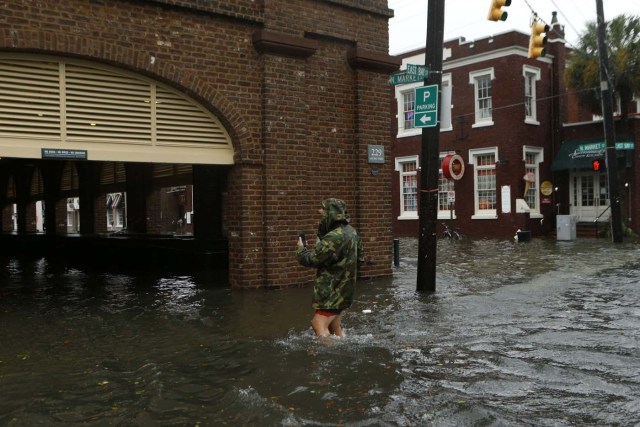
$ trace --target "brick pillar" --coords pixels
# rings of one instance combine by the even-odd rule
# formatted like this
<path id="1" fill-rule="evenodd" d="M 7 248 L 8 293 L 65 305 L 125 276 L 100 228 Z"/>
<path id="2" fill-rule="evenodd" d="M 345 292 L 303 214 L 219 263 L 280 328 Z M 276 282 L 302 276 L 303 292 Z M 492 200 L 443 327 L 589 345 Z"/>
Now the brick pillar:
<path id="1" fill-rule="evenodd" d="M 101 164 L 93 162 L 78 162 L 76 166 L 78 171 L 79 181 L 80 215 L 80 233 L 85 235 L 95 233 L 95 224 L 96 218 L 95 213 L 95 209 L 97 193 L 97 182 L 99 170 L 98 167 Z"/>
<path id="2" fill-rule="evenodd" d="M 261 165 L 249 164 L 235 165 L 231 172 L 229 189 L 224 214 L 228 232 L 229 246 L 229 279 L 231 287 L 257 288 L 265 285 L 264 237 L 262 233 L 264 228 L 262 191 L 263 169 Z"/>
<path id="3" fill-rule="evenodd" d="M 46 235 L 53 235 L 58 232 L 57 223 L 59 221 L 57 205 L 60 200 L 60 181 L 64 163 L 59 161 L 43 161 L 42 166 L 42 171 L 45 191 L 44 196 L 45 211 L 44 224 Z M 63 218 L 66 223 L 66 213 Z"/>
<path id="4" fill-rule="evenodd" d="M 12 204 L 10 203 L 5 205 L 2 209 L 2 228 L 1 233 L 9 233 L 13 232 L 12 209 Z"/>
<path id="5" fill-rule="evenodd" d="M 365 254 L 367 261 L 361 268 L 360 277 L 375 277 L 391 275 L 392 240 L 392 198 L 390 193 L 393 170 L 393 159 L 391 155 L 391 120 L 389 116 L 388 74 L 399 67 L 398 60 L 385 54 L 355 49 L 349 52 L 350 63 L 355 69 L 356 101 L 356 142 L 357 218 L 358 230 L 363 239 Z M 384 147 L 385 160 L 384 164 L 368 164 L 368 145 L 379 145 Z"/>
<path id="6" fill-rule="evenodd" d="M 195 205 L 193 222 L 194 236 L 199 239 L 218 239 L 222 237 L 222 192 L 226 185 L 226 181 L 227 169 L 209 165 L 193 165 L 193 186 L 188 189 L 186 193 L 187 201 L 187 206 L 191 207 L 191 195 L 190 190 L 194 192 L 193 201 Z"/>
<path id="7" fill-rule="evenodd" d="M 94 233 L 106 233 L 107 231 L 106 200 L 106 194 L 102 193 L 100 194 L 96 194 L 95 198 L 94 207 Z"/>
<path id="8" fill-rule="evenodd" d="M 67 199 L 68 198 L 64 197 L 57 200 L 54 206 L 55 216 L 56 221 L 55 224 L 55 233 L 58 234 L 63 234 L 63 235 L 68 233 L 67 220 Z"/>
<path id="9" fill-rule="evenodd" d="M 28 224 L 30 220 L 28 208 L 29 203 L 30 185 L 30 181 L 33 170 L 32 168 L 24 166 L 20 167 L 22 162 L 18 161 L 17 164 L 17 168 L 14 177 L 16 188 L 17 222 L 17 232 L 20 234 L 28 232 Z M 33 220 L 35 223 L 35 205 L 33 205 Z"/>
<path id="10" fill-rule="evenodd" d="M 127 163 L 125 166 L 127 179 L 126 183 L 127 201 L 127 222 L 129 231 L 139 233 L 147 233 L 147 198 L 151 191 L 152 164 Z"/>
<path id="11" fill-rule="evenodd" d="M 37 216 L 36 209 L 36 201 L 31 201 L 26 205 L 24 210 L 25 212 L 25 233 L 34 233 L 37 231 L 36 214 Z"/>
<path id="12" fill-rule="evenodd" d="M 242 282 L 237 281 L 234 272 L 230 271 L 231 284 L 247 287 L 278 287 L 302 283 L 308 272 L 300 267 L 294 257 L 295 243 L 298 229 L 312 212 L 301 215 L 308 198 L 307 187 L 309 156 L 309 123 L 311 119 L 307 103 L 308 67 L 307 59 L 316 52 L 319 45 L 317 41 L 268 31 L 258 31 L 253 38 L 254 47 L 261 55 L 263 86 L 261 103 L 263 122 L 262 160 L 261 164 L 242 165 L 242 259 L 238 260 L 233 252 L 235 245 L 233 231 L 230 229 L 230 268 L 238 261 L 251 269 L 251 273 L 243 273 Z"/>

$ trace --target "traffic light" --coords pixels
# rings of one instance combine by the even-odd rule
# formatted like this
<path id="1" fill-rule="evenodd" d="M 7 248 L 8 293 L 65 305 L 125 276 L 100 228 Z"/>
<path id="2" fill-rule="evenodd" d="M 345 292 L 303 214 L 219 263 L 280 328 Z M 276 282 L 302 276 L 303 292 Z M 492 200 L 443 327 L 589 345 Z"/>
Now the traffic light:
<path id="1" fill-rule="evenodd" d="M 528 57 L 533 58 L 544 57 L 546 53 L 545 47 L 547 40 L 546 34 L 543 34 L 549 31 L 550 27 L 542 22 L 541 22 L 536 18 L 534 18 L 531 28 L 531 35 L 530 40 Z"/>
<path id="2" fill-rule="evenodd" d="M 604 166 L 604 161 L 603 159 L 597 158 L 592 161 L 592 170 L 597 172 L 602 170 Z"/>
<path id="3" fill-rule="evenodd" d="M 498 20 L 505 21 L 508 15 L 507 12 L 502 10 L 501 7 L 506 6 L 511 6 L 511 0 L 491 0 L 491 4 L 489 12 L 487 19 L 493 21 L 500 21 Z"/>

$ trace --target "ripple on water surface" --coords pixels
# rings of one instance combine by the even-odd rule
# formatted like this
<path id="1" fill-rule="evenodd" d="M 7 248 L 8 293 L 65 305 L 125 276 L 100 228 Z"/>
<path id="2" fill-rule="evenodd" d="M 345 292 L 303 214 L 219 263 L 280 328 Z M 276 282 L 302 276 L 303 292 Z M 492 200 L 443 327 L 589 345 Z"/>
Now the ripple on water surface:
<path id="1" fill-rule="evenodd" d="M 605 242 L 556 242 L 533 240 L 530 244 L 468 239 L 438 244 L 437 291 L 431 294 L 416 292 L 416 253 L 405 252 L 391 279 L 359 282 L 355 305 L 344 315 L 345 339 L 317 340 L 309 329 L 311 289 L 239 292 L 222 289 L 195 275 L 136 274 L 95 272 L 49 264 L 45 261 L 4 260 L 0 280 L 0 390 L 0 425 L 47 425 L 337 425 L 637 425 L 640 421 L 640 311 L 637 302 L 640 298 L 640 250 L 634 245 L 614 246 Z"/>

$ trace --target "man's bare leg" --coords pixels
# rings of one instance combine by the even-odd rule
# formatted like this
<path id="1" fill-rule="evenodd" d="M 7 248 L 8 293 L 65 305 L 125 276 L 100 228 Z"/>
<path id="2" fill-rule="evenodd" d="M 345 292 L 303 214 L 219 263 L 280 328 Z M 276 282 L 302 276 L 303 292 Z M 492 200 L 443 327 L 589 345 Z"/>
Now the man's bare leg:
<path id="1" fill-rule="evenodd" d="M 331 332 L 329 328 L 332 323 L 337 316 L 324 316 L 320 314 L 316 313 L 312 319 L 311 324 L 314 331 L 318 337 L 325 337 L 329 336 Z"/>
<path id="2" fill-rule="evenodd" d="M 341 327 L 341 318 L 342 314 L 335 316 L 328 326 L 328 331 L 333 334 L 339 337 L 343 337 L 344 335 L 343 331 Z"/>

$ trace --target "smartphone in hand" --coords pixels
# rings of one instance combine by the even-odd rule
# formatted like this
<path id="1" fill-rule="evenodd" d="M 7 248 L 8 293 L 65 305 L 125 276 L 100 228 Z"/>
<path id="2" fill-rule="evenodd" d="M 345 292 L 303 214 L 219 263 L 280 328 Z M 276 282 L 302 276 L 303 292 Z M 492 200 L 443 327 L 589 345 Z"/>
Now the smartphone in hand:
<path id="1" fill-rule="evenodd" d="M 307 242 L 306 240 L 305 233 L 301 232 L 300 234 L 299 232 L 299 238 L 301 239 L 303 246 L 307 247 Z"/>

